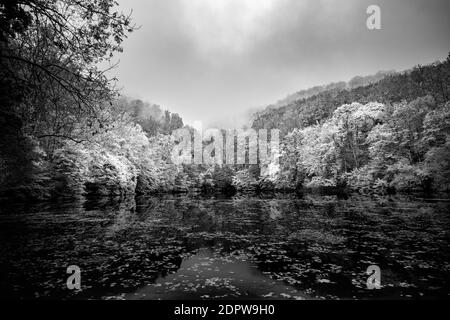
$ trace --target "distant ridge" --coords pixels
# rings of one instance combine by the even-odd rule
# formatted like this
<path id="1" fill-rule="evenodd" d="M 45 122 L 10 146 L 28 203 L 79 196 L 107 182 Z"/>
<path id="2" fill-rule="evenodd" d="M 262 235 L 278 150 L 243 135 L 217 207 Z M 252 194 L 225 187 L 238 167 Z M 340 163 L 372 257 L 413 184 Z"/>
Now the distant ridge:
<path id="1" fill-rule="evenodd" d="M 422 66 L 417 66 L 403 72 L 381 71 L 374 75 L 362 77 L 357 75 L 347 83 L 343 82 L 332 83 L 324 86 L 319 86 L 297 92 L 254 114 L 252 128 L 257 129 L 267 129 L 278 128 L 284 133 L 290 132 L 295 128 L 302 128 L 320 123 L 329 118 L 339 106 L 356 102 L 363 103 L 376 102 L 391 104 L 403 101 L 411 101 L 419 97 L 430 95 L 438 102 L 447 101 L 450 94 L 448 86 L 450 79 L 448 73 L 450 61 L 450 57 L 445 60 Z"/>
<path id="2" fill-rule="evenodd" d="M 389 71 L 380 71 L 375 74 L 366 76 L 356 76 L 347 82 L 343 81 L 339 82 L 335 82 L 322 86 L 315 86 L 307 89 L 301 90 L 295 93 L 289 95 L 285 98 L 278 101 L 273 107 L 279 107 L 287 105 L 298 100 L 305 99 L 313 96 L 325 91 L 351 89 L 359 87 L 368 85 L 379 81 L 389 75 L 395 74 L 396 72 L 394 69 Z"/>

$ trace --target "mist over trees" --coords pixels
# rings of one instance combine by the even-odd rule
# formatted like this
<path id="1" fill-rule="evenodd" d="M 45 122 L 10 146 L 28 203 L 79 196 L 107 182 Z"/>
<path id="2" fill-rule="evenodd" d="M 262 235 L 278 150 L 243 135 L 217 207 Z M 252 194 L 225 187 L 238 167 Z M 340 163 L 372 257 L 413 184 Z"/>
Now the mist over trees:
<path id="1" fill-rule="evenodd" d="M 128 113 L 130 113 L 134 121 L 141 126 L 144 131 L 150 136 L 153 136 L 159 133 L 162 134 L 170 134 L 172 131 L 183 127 L 183 119 L 177 114 L 166 110 L 162 110 L 160 106 L 155 104 L 151 104 L 138 99 L 134 99 L 123 97 L 121 97 L 118 102 Z"/>

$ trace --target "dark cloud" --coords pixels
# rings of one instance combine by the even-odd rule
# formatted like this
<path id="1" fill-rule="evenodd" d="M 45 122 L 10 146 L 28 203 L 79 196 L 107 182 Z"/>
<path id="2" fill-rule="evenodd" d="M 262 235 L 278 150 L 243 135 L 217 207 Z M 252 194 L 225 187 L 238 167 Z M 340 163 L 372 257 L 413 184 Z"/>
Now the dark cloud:
<path id="1" fill-rule="evenodd" d="M 347 80 L 356 75 L 363 75 L 390 69 L 402 70 L 417 64 L 431 62 L 445 57 L 450 49 L 448 33 L 450 27 L 449 16 L 450 2 L 446 0 L 302 0 L 122 0 L 121 5 L 125 11 L 133 7 L 135 20 L 143 28 L 130 36 L 125 44 L 124 53 L 119 57 L 122 64 L 115 70 L 125 92 L 162 105 L 166 108 L 179 113 L 188 121 L 200 120 L 209 123 L 231 119 L 232 124 L 238 124 L 243 117 L 236 119 L 233 115 L 246 113 L 248 109 L 268 104 L 300 89 L 333 81 Z M 371 4 L 378 4 L 382 11 L 382 30 L 370 31 L 366 28 L 366 8 Z"/>

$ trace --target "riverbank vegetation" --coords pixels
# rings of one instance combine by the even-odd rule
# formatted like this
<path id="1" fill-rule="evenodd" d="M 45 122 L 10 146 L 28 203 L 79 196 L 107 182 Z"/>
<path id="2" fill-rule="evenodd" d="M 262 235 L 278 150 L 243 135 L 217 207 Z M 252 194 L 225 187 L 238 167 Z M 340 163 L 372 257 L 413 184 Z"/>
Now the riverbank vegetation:
<path id="1" fill-rule="evenodd" d="M 278 162 L 236 166 L 216 165 L 175 165 L 170 158 L 175 141 L 171 134 L 173 130 L 185 127 L 181 117 L 158 106 L 118 95 L 114 79 L 108 78 L 108 70 L 98 66 L 112 64 L 114 54 L 122 50 L 122 43 L 135 28 L 129 16 L 116 11 L 116 4 L 112 0 L 43 2 L 36 0 L 24 2 L 16 0 L 0 7 L 0 195 L 5 199 L 39 200 L 64 197 L 141 195 L 165 192 L 222 192 L 295 191 L 313 188 L 326 188 L 374 193 L 422 191 L 450 191 L 450 59 L 400 73 L 380 73 L 370 81 L 341 86 L 328 86 L 292 97 L 281 106 L 267 109 L 255 115 L 253 129 L 280 129 L 282 133 Z"/>

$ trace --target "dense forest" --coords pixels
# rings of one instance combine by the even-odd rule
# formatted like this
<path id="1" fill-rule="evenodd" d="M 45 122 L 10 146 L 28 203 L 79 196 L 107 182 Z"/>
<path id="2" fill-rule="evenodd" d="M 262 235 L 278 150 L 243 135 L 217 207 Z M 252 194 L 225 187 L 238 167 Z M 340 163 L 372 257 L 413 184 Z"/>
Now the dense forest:
<path id="1" fill-rule="evenodd" d="M 108 70 L 98 66 L 112 64 L 114 54 L 120 51 L 128 33 L 136 29 L 128 15 L 116 11 L 116 3 L 112 0 L 90 0 L 26 1 L 15 0 L 5 2 L 0 8 L 0 194 L 3 199 L 17 198 L 31 200 L 93 196 L 121 196 L 162 192 L 221 192 L 296 191 L 314 188 L 332 188 L 365 192 L 450 191 L 450 87 L 450 59 L 401 73 L 380 73 L 374 79 L 356 79 L 350 84 L 334 85 L 300 93 L 281 106 L 271 107 L 256 115 L 253 129 L 280 129 L 282 133 L 281 147 L 276 162 L 234 166 L 220 165 L 175 165 L 171 159 L 171 152 L 176 142 L 170 132 L 185 126 L 181 117 L 152 104 L 119 95 L 113 79 L 108 78 Z"/>
<path id="2" fill-rule="evenodd" d="M 422 191 L 450 191 L 450 139 L 450 55 L 445 61 L 417 67 L 402 73 L 389 74 L 375 83 L 351 89 L 327 90 L 311 97 L 295 101 L 288 105 L 259 114 L 253 124 L 254 129 L 267 128 L 279 128 L 284 134 L 280 172 L 275 179 L 281 188 L 324 187 L 346 188 L 363 192 Z"/>

